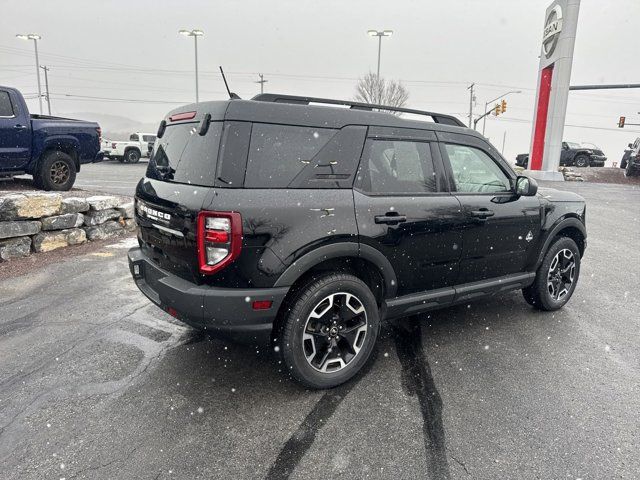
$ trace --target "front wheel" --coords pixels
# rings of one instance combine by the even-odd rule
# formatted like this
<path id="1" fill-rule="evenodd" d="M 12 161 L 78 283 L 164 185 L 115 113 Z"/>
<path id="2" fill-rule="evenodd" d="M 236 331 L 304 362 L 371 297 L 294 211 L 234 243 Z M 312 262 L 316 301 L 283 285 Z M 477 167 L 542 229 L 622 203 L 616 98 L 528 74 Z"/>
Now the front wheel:
<path id="1" fill-rule="evenodd" d="M 137 163 L 140 159 L 140 154 L 139 150 L 131 149 L 126 152 L 125 153 L 125 158 L 127 163 Z"/>
<path id="2" fill-rule="evenodd" d="M 289 309 L 285 312 L 279 338 L 277 344 L 288 372 L 298 381 L 307 387 L 319 389 L 335 387 L 347 381 L 359 372 L 371 355 L 378 335 L 380 322 L 378 308 L 375 297 L 365 283 L 353 275 L 341 273 L 329 274 L 313 280 L 299 290 L 291 301 Z"/>
<path id="3" fill-rule="evenodd" d="M 575 165 L 578 167 L 587 167 L 589 164 L 589 160 L 587 156 L 585 155 L 578 155 L 575 159 Z"/>
<path id="4" fill-rule="evenodd" d="M 51 151 L 44 156 L 39 165 L 34 175 L 34 180 L 37 186 L 47 191 L 67 191 L 71 189 L 75 181 L 76 175 L 76 168 L 73 159 L 66 153 L 59 151 Z"/>
<path id="5" fill-rule="evenodd" d="M 580 271 L 580 252 L 574 240 L 567 237 L 560 237 L 550 246 L 537 272 L 533 284 L 522 291 L 526 301 L 537 309 L 551 311 L 559 309 L 567 303 L 575 290 Z"/>

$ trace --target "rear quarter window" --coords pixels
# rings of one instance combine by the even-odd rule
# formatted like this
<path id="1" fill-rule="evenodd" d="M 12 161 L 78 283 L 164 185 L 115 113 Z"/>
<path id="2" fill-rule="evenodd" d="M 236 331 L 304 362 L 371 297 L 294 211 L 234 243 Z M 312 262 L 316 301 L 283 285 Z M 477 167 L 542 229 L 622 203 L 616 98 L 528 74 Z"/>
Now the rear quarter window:
<path id="1" fill-rule="evenodd" d="M 333 129 L 253 123 L 244 186 L 250 188 L 285 188 L 294 183 L 297 177 L 338 131 Z"/>
<path id="2" fill-rule="evenodd" d="M 161 139 L 156 140 L 155 147 L 147 171 L 147 177 L 164 181 L 213 187 L 215 183 L 215 175 L 222 128 L 222 122 L 212 122 L 204 136 L 198 134 L 198 123 L 186 123 L 175 125 L 169 125 Z"/>

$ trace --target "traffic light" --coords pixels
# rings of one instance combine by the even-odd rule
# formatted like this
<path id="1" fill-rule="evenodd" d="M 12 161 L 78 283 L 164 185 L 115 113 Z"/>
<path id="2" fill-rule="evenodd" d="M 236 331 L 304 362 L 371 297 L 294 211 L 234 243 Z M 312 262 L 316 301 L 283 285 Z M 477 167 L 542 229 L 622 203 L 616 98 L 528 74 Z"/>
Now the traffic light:
<path id="1" fill-rule="evenodd" d="M 498 116 L 501 112 L 501 105 L 499 104 L 495 104 L 495 106 L 493 110 L 493 114 L 494 116 Z"/>
<path id="2" fill-rule="evenodd" d="M 624 116 L 620 116 L 619 118 L 618 127 L 620 128 L 624 128 L 626 117 Z"/>
<path id="3" fill-rule="evenodd" d="M 501 102 L 501 113 L 505 113 L 507 109 L 507 103 L 505 99 L 504 98 Z"/>

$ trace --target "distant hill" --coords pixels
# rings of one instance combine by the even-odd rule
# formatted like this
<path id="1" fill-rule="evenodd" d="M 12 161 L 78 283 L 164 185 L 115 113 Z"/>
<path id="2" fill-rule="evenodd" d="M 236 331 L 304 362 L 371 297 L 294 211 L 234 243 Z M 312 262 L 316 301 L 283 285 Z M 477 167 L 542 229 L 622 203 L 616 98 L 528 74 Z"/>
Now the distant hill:
<path id="1" fill-rule="evenodd" d="M 111 140 L 127 140 L 130 134 L 135 131 L 149 133 L 153 133 L 157 131 L 160 119 L 156 123 L 144 122 L 121 116 L 92 112 L 79 112 L 77 113 L 66 113 L 60 114 L 60 116 L 98 122 L 102 129 L 102 137 Z"/>

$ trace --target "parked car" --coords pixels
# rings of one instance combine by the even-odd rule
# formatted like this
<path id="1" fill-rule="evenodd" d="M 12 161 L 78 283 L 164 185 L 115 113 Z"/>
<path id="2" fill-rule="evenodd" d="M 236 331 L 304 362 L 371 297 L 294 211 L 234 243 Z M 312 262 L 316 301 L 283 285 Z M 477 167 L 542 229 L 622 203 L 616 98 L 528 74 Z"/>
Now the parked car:
<path id="1" fill-rule="evenodd" d="M 71 189 L 82 164 L 101 161 L 100 145 L 101 129 L 97 123 L 42 115 L 30 114 L 22 95 L 17 89 L 0 86 L 0 176 L 12 176 L 26 173 L 33 176 L 35 184 L 41 189 L 63 191 Z"/>
<path id="2" fill-rule="evenodd" d="M 143 157 L 148 158 L 156 138 L 155 134 L 136 132 L 131 134 L 128 141 L 116 141 L 112 142 L 110 147 L 105 151 L 105 155 L 109 158 L 116 159 L 123 163 L 137 163 Z"/>
<path id="3" fill-rule="evenodd" d="M 374 348 L 382 320 L 414 315 L 510 290 L 521 289 L 527 302 L 540 310 L 557 310 L 567 303 L 575 290 L 586 245 L 585 200 L 573 193 L 548 189 L 538 196 L 536 180 L 516 175 L 501 155 L 486 139 L 451 116 L 420 111 L 434 121 L 408 120 L 379 110 L 417 113 L 413 110 L 314 98 L 261 94 L 251 100 L 204 102 L 172 110 L 160 125 L 157 143 L 144 178 L 137 185 L 135 199 L 139 246 L 128 251 L 130 271 L 138 287 L 149 299 L 178 320 L 213 334 L 251 342 L 270 338 L 283 363 L 285 371 L 310 388 L 329 388 L 347 381 L 363 367 Z M 335 103 L 352 108 L 334 108 Z"/>
<path id="4" fill-rule="evenodd" d="M 640 175 L 640 137 L 638 137 L 633 144 L 629 144 L 629 153 L 625 167 L 625 176 L 636 176 Z"/>
<path id="5" fill-rule="evenodd" d="M 627 164 L 632 152 L 632 143 L 628 144 L 628 148 L 625 148 L 623 155 L 621 159 L 620 166 L 621 169 L 626 169 Z"/>
<path id="6" fill-rule="evenodd" d="M 607 158 L 602 151 L 596 146 L 592 144 L 583 144 L 591 146 L 589 148 L 574 142 L 562 142 L 562 147 L 559 166 L 574 166 L 578 167 L 597 166 L 604 166 Z M 520 154 L 516 156 L 516 165 L 524 168 L 528 168 L 529 154 Z"/>

